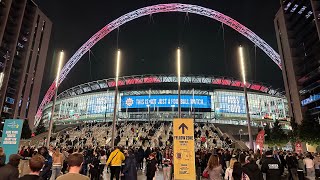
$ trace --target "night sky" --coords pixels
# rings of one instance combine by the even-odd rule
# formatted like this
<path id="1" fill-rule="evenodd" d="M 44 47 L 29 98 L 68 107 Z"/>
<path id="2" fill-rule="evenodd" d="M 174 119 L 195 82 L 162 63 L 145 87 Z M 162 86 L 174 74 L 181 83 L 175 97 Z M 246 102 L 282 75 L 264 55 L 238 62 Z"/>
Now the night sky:
<path id="1" fill-rule="evenodd" d="M 223 40 L 223 32 L 220 22 L 202 16 L 175 12 L 176 13 L 163 13 L 143 17 L 130 22 L 120 27 L 118 45 L 122 52 L 122 58 L 121 75 L 162 74 L 175 74 L 175 53 L 177 46 L 182 48 L 182 73 L 186 74 L 227 76 L 236 78 L 240 77 L 236 47 L 241 44 L 246 48 L 248 75 L 248 79 L 266 83 L 271 85 L 275 88 L 283 88 L 282 73 L 276 64 L 261 50 L 257 48 L 257 56 L 255 64 L 253 43 L 229 27 L 224 26 L 225 40 Z M 216 10 L 233 18 L 249 28 L 262 38 L 278 52 L 273 21 L 274 17 L 280 5 L 278 0 L 261 1 L 257 0 L 187 0 L 182 1 L 156 0 L 80 0 L 36 0 L 40 8 L 53 21 L 53 28 L 42 88 L 41 99 L 54 79 L 56 68 L 55 51 L 63 49 L 69 59 L 83 43 L 104 26 L 121 15 L 145 6 L 163 3 L 171 3 L 178 2 L 199 5 Z M 91 59 L 87 53 L 71 71 L 60 87 L 59 92 L 76 85 L 94 80 L 114 77 L 115 55 L 117 47 L 117 31 L 113 31 L 91 49 L 92 53 Z M 224 53 L 224 41 L 226 51 Z"/>

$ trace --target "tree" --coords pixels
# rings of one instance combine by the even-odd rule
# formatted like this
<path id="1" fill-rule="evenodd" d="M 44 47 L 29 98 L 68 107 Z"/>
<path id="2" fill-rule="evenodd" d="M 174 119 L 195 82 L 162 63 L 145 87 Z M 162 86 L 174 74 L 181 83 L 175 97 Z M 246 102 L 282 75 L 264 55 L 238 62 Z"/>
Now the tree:
<path id="1" fill-rule="evenodd" d="M 266 135 L 265 138 L 265 142 L 266 144 L 270 144 L 271 140 L 271 136 L 270 138 L 271 134 L 271 130 L 269 125 L 268 124 L 264 127 L 265 135 Z"/>
<path id="2" fill-rule="evenodd" d="M 277 145 L 282 145 L 288 143 L 289 141 L 287 134 L 286 134 L 279 123 L 279 122 L 277 119 L 274 123 L 274 126 L 271 131 L 271 137 L 270 137 L 276 146 Z"/>
<path id="3" fill-rule="evenodd" d="M 264 131 L 265 129 L 265 134 L 267 134 L 267 136 L 265 138 L 265 143 L 271 145 L 271 146 L 276 145 L 281 146 L 289 142 L 288 136 L 284 131 L 279 123 L 279 122 L 277 119 L 274 123 L 273 127 L 274 128 L 270 129 L 269 125 L 266 125 Z"/>
<path id="4" fill-rule="evenodd" d="M 320 138 L 319 134 L 320 126 L 319 121 L 318 123 L 317 119 L 313 119 L 312 117 L 308 116 L 306 116 L 302 122 L 301 125 L 298 126 L 299 139 L 304 142 L 306 142 L 310 144 L 320 144 Z"/>
<path id="5" fill-rule="evenodd" d="M 35 134 L 37 135 L 42 133 L 46 131 L 44 124 L 43 125 L 43 120 L 40 120 L 40 121 L 37 127 L 36 126 L 36 130 Z"/>
<path id="6" fill-rule="evenodd" d="M 30 138 L 32 133 L 30 127 L 29 128 L 29 123 L 28 123 L 29 121 L 28 120 L 24 120 L 22 129 L 21 138 L 22 139 L 28 139 Z"/>

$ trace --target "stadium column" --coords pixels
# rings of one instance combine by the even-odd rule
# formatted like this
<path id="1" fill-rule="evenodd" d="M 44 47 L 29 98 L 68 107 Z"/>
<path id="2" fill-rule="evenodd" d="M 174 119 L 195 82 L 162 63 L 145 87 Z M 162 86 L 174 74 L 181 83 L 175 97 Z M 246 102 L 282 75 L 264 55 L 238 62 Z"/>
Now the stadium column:
<path id="1" fill-rule="evenodd" d="M 111 144 L 113 150 L 114 147 L 115 137 L 116 123 L 117 107 L 118 88 L 119 73 L 120 67 L 120 59 L 121 53 L 119 49 L 117 52 L 116 72 L 115 84 L 115 88 L 114 105 L 113 120 L 112 129 L 112 133 Z"/>
<path id="2" fill-rule="evenodd" d="M 245 100 L 246 106 L 246 111 L 248 122 L 248 127 L 249 143 L 250 149 L 254 149 L 252 134 L 251 125 L 250 113 L 249 108 L 248 99 L 246 83 L 245 68 L 244 62 L 243 47 L 240 46 L 239 49 L 239 57 L 240 61 L 241 69 L 242 78 L 244 87 Z"/>
<path id="3" fill-rule="evenodd" d="M 55 81 L 55 92 L 52 105 L 51 114 L 50 118 L 48 134 L 47 139 L 46 145 L 49 149 L 50 143 L 50 142 L 52 131 L 54 120 L 53 120 L 55 109 L 55 107 L 57 96 L 59 82 L 60 72 L 62 64 L 62 62 L 64 58 L 64 53 L 65 52 L 61 51 L 59 57 L 58 67 Z"/>

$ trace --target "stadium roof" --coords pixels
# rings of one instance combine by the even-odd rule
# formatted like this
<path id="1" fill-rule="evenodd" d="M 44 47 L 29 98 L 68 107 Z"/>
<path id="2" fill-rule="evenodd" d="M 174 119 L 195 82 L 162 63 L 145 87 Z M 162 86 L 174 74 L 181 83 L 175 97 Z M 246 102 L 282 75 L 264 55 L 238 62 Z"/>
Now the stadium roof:
<path id="1" fill-rule="evenodd" d="M 197 84 L 221 86 L 222 89 L 224 87 L 229 88 L 237 88 L 242 89 L 244 85 L 242 81 L 232 78 L 217 76 L 218 77 L 212 76 L 188 75 L 181 77 L 181 81 L 182 85 L 191 84 Z M 120 89 L 127 86 L 140 85 L 164 84 L 167 83 L 177 83 L 177 77 L 174 75 L 135 75 L 133 76 L 127 76 L 119 77 L 119 80 L 118 84 Z M 78 85 L 68 89 L 62 92 L 58 95 L 58 99 L 69 97 L 102 90 L 113 89 L 115 86 L 115 78 L 111 78 L 109 79 L 105 79 L 93 81 Z M 284 96 L 283 92 L 278 89 L 275 89 L 268 85 L 262 83 L 252 82 L 247 82 L 247 86 L 248 90 L 265 93 L 276 96 L 282 97 Z"/>

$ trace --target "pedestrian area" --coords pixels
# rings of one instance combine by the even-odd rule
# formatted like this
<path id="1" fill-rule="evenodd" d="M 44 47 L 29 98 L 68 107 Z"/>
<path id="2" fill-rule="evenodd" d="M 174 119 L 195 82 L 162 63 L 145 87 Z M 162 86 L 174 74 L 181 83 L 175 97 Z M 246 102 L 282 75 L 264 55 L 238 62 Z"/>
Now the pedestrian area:
<path id="1" fill-rule="evenodd" d="M 163 176 L 162 170 L 160 170 L 156 172 L 156 178 L 155 176 L 154 180 L 162 180 L 164 179 Z M 143 173 L 140 169 L 137 173 L 138 173 L 138 180 L 146 180 L 146 176 L 144 171 Z M 106 180 L 110 180 L 110 176 L 109 175 L 111 174 L 108 174 L 102 179 Z"/>

